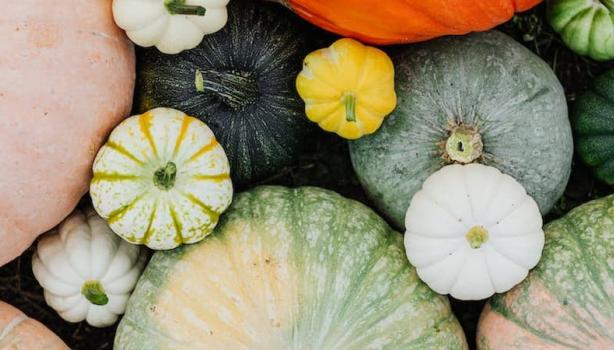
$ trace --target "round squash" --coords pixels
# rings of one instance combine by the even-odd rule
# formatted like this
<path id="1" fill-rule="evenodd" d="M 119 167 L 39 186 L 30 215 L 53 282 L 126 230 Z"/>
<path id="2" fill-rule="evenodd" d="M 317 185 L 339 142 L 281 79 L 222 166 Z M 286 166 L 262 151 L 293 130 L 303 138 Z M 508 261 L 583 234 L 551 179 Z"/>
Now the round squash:
<path id="1" fill-rule="evenodd" d="M 117 331 L 114 349 L 361 349 L 463 349 L 467 347 L 461 328 L 450 310 L 447 299 L 436 294 L 419 281 L 414 269 L 408 264 L 403 251 L 402 238 L 372 211 L 361 204 L 325 190 L 314 188 L 259 187 L 237 197 L 214 234 L 197 244 L 155 254 L 139 282 Z"/>
<path id="2" fill-rule="evenodd" d="M 176 55 L 165 55 L 154 49 L 148 49 L 141 52 L 137 92 L 137 101 L 141 112 L 157 107 L 173 107 L 202 120 L 210 126 L 229 157 L 233 182 L 241 186 L 276 174 L 284 167 L 293 163 L 303 145 L 309 141 L 308 134 L 311 125 L 304 116 L 304 107 L 295 89 L 295 79 L 301 68 L 301 62 L 306 53 L 305 38 L 300 29 L 283 10 L 272 4 L 234 0 L 230 2 L 228 24 L 219 32 L 206 36 L 200 45 L 193 49 Z"/>
<path id="3" fill-rule="evenodd" d="M 353 166 L 361 183 L 378 208 L 398 227 L 403 227 L 404 217 L 412 197 L 420 188 L 425 179 L 446 164 L 479 162 L 494 167 L 516 179 L 537 202 L 542 213 L 546 213 L 563 193 L 570 174 L 573 146 L 565 97 L 562 87 L 548 65 L 528 50 L 504 34 L 494 31 L 461 37 L 449 37 L 410 47 L 402 48 L 393 55 L 396 71 L 397 108 L 386 120 L 378 132 L 349 143 Z"/>
<path id="4" fill-rule="evenodd" d="M 544 243 L 544 234 L 542 230 L 542 218 L 536 203 L 518 182 L 508 175 L 503 174 L 495 168 L 478 164 L 461 165 L 455 164 L 444 167 L 429 177 L 424 183 L 422 189 L 413 196 L 405 220 L 406 232 L 404 237 L 406 252 L 410 263 L 415 266 L 421 279 L 439 294 L 449 294 L 457 299 L 466 300 L 484 299 L 496 293 L 505 292 L 523 280 L 531 269 L 538 263 Z"/>
<path id="5" fill-rule="evenodd" d="M 91 168 L 96 152 L 113 126 L 128 115 L 131 107 L 134 82 L 134 58 L 133 45 L 113 22 L 110 0 L 67 0 L 55 5 L 43 0 L 22 0 L 10 5 L 10 9 L 0 12 L 0 120 L 0 194 L 0 266 L 23 252 L 39 234 L 52 228 L 71 212 L 87 189 L 91 174 Z"/>
<path id="6" fill-rule="evenodd" d="M 581 55 L 586 55 L 596 60 L 609 60 L 614 59 L 614 3 L 610 0 L 551 0 L 547 2 L 548 6 L 547 15 L 548 20 L 556 32 L 560 33 L 565 44 L 575 52 Z"/>
<path id="7" fill-rule="evenodd" d="M 493 349 L 614 349 L 614 266 L 612 262 L 614 255 L 614 195 L 581 205 L 562 218 L 545 226 L 546 241 L 541 261 L 524 282 L 505 294 L 496 295 L 484 309 L 478 326 L 477 341 L 478 349 L 484 350 Z"/>
<path id="8" fill-rule="evenodd" d="M 136 0 L 113 0 L 113 13 L 116 23 L 125 30 L 129 38 L 138 45 L 147 47 L 156 46 L 162 53 L 173 54 L 196 47 L 202 40 L 205 34 L 209 34 L 217 31 L 225 25 L 227 20 L 227 11 L 226 6 L 229 0 L 191 0 L 189 4 L 184 0 L 152 0 L 148 1 Z"/>
<path id="9" fill-rule="evenodd" d="M 153 249 L 172 249 L 179 245 L 198 242 L 213 231 L 221 214 L 232 202 L 233 189 L 229 174 L 228 160 L 222 148 L 206 124 L 177 110 L 169 108 L 157 108 L 142 114 L 128 118 L 113 130 L 107 143 L 100 149 L 93 166 L 94 175 L 90 188 L 90 195 L 96 211 L 107 220 L 112 230 L 129 242 L 136 244 L 144 244 Z"/>
<path id="10" fill-rule="evenodd" d="M 380 127 L 384 119 L 396 106 L 396 96 L 394 88 L 394 68 L 391 59 L 382 51 L 376 48 L 367 46 L 353 39 L 344 38 L 336 41 L 329 47 L 312 52 L 303 60 L 303 68 L 296 81 L 297 91 L 306 104 L 305 109 L 307 117 L 326 131 L 333 132 L 347 139 L 358 139 L 364 135 L 373 133 Z"/>
<path id="11" fill-rule="evenodd" d="M 386 0 L 385 4 L 376 0 L 274 0 L 287 6 L 303 18 L 320 27 L 338 34 L 355 38 L 368 43 L 384 44 L 408 43 L 428 40 L 439 36 L 464 34 L 474 31 L 482 31 L 490 29 L 508 20 L 517 12 L 527 10 L 538 4 L 541 0 L 407 0 Z"/>
<path id="12" fill-rule="evenodd" d="M 579 155 L 589 166 L 593 167 L 596 177 L 610 185 L 614 185 L 614 70 L 610 70 L 597 78 L 589 89 L 578 96 L 575 105 L 572 115 L 572 123 L 576 136 L 576 148 Z"/>
<path id="13" fill-rule="evenodd" d="M 30 318 L 17 309 L 10 305 L 0 301 L 0 349 L 23 350 L 41 349 L 48 350 L 68 350 L 70 349 L 60 338 L 47 328 L 36 320 Z"/>
<path id="14" fill-rule="evenodd" d="M 105 327 L 114 324 L 125 309 L 128 298 L 134 288 L 147 260 L 147 250 L 124 241 L 111 230 L 104 219 L 97 215 L 93 208 L 89 207 L 84 210 L 76 210 L 55 229 L 40 239 L 32 259 L 32 269 L 35 277 L 44 289 L 45 301 L 64 319 L 70 322 L 79 322 L 86 320 L 88 324 L 97 327 Z"/>

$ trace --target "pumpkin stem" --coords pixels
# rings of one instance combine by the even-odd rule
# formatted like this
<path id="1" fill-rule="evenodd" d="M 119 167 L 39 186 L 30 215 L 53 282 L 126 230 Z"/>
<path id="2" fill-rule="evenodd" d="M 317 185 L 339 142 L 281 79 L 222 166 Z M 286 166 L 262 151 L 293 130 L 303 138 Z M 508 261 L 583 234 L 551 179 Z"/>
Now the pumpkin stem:
<path id="1" fill-rule="evenodd" d="M 480 226 L 473 226 L 466 235 L 466 238 L 471 248 L 476 249 L 480 248 L 488 239 L 488 231 L 484 227 Z"/>
<path id="2" fill-rule="evenodd" d="M 483 144 L 481 136 L 477 130 L 471 127 L 460 125 L 453 128 L 450 135 L 446 141 L 444 158 L 445 158 L 451 161 L 465 164 L 470 163 L 482 156 L 483 148 Z"/>
<path id="3" fill-rule="evenodd" d="M 164 0 L 164 4 L 168 12 L 173 15 L 189 15 L 204 16 L 206 12 L 206 8 L 201 6 L 193 5 L 189 5 L 185 4 L 186 0 Z"/>
<path id="4" fill-rule="evenodd" d="M 204 79 L 201 71 L 197 69 L 195 73 L 195 83 L 196 91 L 199 92 L 203 92 L 205 91 L 204 84 Z"/>
<path id="5" fill-rule="evenodd" d="M 154 184 L 159 188 L 163 190 L 168 190 L 174 186 L 176 178 L 177 168 L 174 162 L 168 162 L 165 166 L 159 169 L 154 173 L 153 180 Z"/>
<path id="6" fill-rule="evenodd" d="M 202 70 L 197 69 L 195 72 L 195 85 L 196 91 L 207 94 L 212 94 L 221 102 L 235 111 L 241 111 L 258 100 L 260 93 L 258 82 L 253 73 L 249 71 L 233 70 Z"/>
<path id="7" fill-rule="evenodd" d="M 109 301 L 108 297 L 105 292 L 103 287 L 99 281 L 94 280 L 91 280 L 84 282 L 81 291 L 82 295 L 91 303 L 95 305 L 106 305 Z"/>
<path id="8" fill-rule="evenodd" d="M 344 94 L 343 98 L 343 102 L 345 106 L 346 118 L 347 122 L 355 122 L 356 120 L 356 110 L 355 112 L 356 104 L 356 95 L 352 92 L 348 92 Z"/>

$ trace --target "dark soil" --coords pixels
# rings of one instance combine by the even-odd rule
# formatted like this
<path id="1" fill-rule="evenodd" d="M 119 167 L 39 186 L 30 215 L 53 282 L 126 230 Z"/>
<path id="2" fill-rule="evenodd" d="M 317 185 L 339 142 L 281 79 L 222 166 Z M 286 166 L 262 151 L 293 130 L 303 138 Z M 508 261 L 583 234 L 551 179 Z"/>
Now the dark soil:
<path id="1" fill-rule="evenodd" d="M 44 301 L 42 290 L 33 276 L 31 269 L 32 248 L 19 258 L 0 268 L 0 299 L 8 302 L 24 311 L 30 316 L 40 321 L 54 331 L 73 349 L 112 349 L 115 327 L 96 329 L 84 323 L 72 324 L 63 321 Z M 576 94 L 586 88 L 593 78 L 603 72 L 614 67 L 613 63 L 600 63 L 574 54 L 566 48 L 558 36 L 554 33 L 545 20 L 544 4 L 531 11 L 520 15 L 498 28 L 516 39 L 548 62 L 556 73 L 565 88 L 570 107 L 573 106 Z M 277 176 L 262 183 L 293 186 L 312 185 L 332 189 L 345 196 L 369 203 L 366 198 L 352 170 L 346 142 L 335 136 L 319 132 L 313 139 L 312 148 L 302 155 L 298 165 L 292 168 L 286 169 Z M 590 172 L 577 158 L 574 162 L 572 175 L 565 194 L 559 201 L 553 211 L 547 216 L 546 221 L 555 219 L 575 207 L 592 199 L 614 192 L 611 188 L 594 180 Z M 473 347 L 476 325 L 484 302 L 463 302 L 452 300 L 453 309 L 466 332 L 468 340 Z"/>

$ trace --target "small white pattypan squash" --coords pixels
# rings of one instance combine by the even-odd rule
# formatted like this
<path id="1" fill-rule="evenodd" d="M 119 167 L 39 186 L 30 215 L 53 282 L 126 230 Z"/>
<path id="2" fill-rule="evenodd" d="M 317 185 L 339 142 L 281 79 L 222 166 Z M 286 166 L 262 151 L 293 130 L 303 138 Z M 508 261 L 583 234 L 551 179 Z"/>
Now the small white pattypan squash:
<path id="1" fill-rule="evenodd" d="M 112 325 L 125 310 L 127 301 L 134 288 L 146 262 L 147 254 L 145 249 L 125 242 L 112 232 L 105 220 L 99 217 L 91 207 L 82 211 L 76 210 L 57 227 L 39 240 L 32 262 L 34 275 L 44 289 L 44 296 L 47 304 L 57 311 L 62 318 L 70 322 L 79 322 L 85 320 L 92 326 L 101 327 Z"/>
<path id="2" fill-rule="evenodd" d="M 212 232 L 218 222 L 220 216 L 232 202 L 233 188 L 230 176 L 230 167 L 226 154 L 209 127 L 201 121 L 172 108 L 156 108 L 145 113 L 127 118 L 114 129 L 105 145 L 101 147 L 94 162 L 90 193 L 96 211 L 107 220 L 112 230 L 126 240 L 134 244 L 145 244 L 150 248 L 160 250 L 171 249 L 183 244 L 196 243 Z"/>
<path id="3" fill-rule="evenodd" d="M 422 189 L 414 195 L 405 218 L 406 231 L 405 238 L 406 252 L 410 262 L 416 267 L 419 277 L 435 291 L 462 300 L 477 300 L 486 298 L 495 293 L 505 292 L 523 280 L 540 259 L 544 243 L 541 214 L 536 203 L 516 180 L 493 167 L 478 164 L 460 165 L 456 164 L 444 167 L 430 176 L 424 183 Z"/>
<path id="4" fill-rule="evenodd" d="M 227 5 L 229 0 L 113 0 L 113 14 L 116 24 L 121 28 L 125 30 L 129 38 L 137 45 L 145 47 L 156 46 L 162 53 L 173 54 L 196 47 L 202 40 L 204 35 L 216 32 L 225 26 L 227 19 Z"/>

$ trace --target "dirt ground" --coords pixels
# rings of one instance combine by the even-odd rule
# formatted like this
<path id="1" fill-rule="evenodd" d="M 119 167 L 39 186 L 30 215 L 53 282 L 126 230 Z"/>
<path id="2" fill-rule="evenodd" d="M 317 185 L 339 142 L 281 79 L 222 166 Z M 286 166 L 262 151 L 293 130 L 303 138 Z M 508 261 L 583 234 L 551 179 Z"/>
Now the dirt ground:
<path id="1" fill-rule="evenodd" d="M 8 302 L 24 311 L 30 316 L 42 322 L 56 333 L 73 349 L 112 349 L 115 327 L 100 329 L 91 327 L 84 323 L 72 324 L 65 322 L 51 309 L 45 303 L 42 290 L 34 278 L 31 269 L 31 259 L 32 251 L 30 248 L 23 256 L 0 268 L 0 299 Z M 556 73 L 564 87 L 571 107 L 574 102 L 576 93 L 584 90 L 594 77 L 605 71 L 614 67 L 613 63 L 599 63 L 576 55 L 567 49 L 545 20 L 544 4 L 531 11 L 517 16 L 511 21 L 499 27 L 548 62 Z M 334 190 L 345 196 L 368 203 L 353 173 L 349 157 L 347 144 L 338 137 L 319 132 L 311 149 L 303 154 L 297 166 L 287 169 L 281 174 L 264 182 L 268 184 L 278 184 L 291 186 L 312 185 Z M 579 160 L 575 160 L 572 175 L 565 194 L 559 201 L 553 211 L 547 216 L 546 223 L 562 215 L 571 209 L 587 201 L 613 192 L 612 188 L 595 181 L 588 170 Z M 475 330 L 480 311 L 485 302 L 463 302 L 451 300 L 454 311 L 465 330 L 469 343 L 474 347 Z"/>

